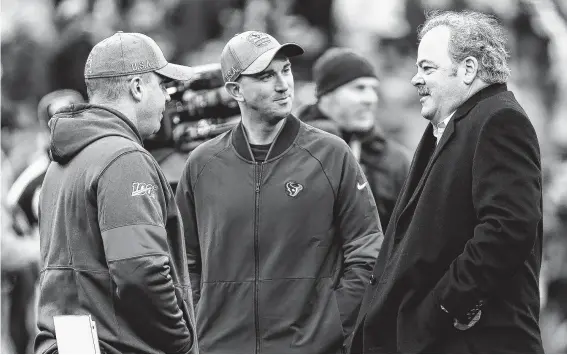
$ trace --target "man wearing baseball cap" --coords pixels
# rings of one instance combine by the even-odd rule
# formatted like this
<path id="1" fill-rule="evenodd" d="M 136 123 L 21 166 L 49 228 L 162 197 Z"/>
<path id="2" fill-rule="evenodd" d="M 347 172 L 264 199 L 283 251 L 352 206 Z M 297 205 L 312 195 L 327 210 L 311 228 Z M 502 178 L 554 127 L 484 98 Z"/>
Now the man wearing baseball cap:
<path id="1" fill-rule="evenodd" d="M 291 114 L 295 86 L 289 58 L 302 54 L 304 49 L 294 43 L 281 44 L 269 34 L 249 30 L 235 36 L 225 46 L 221 55 L 221 67 L 226 90 L 239 104 L 242 122 L 230 131 L 202 144 L 190 154 L 176 192 L 176 198 L 183 220 L 189 266 L 197 313 L 197 332 L 201 351 L 209 353 L 331 353 L 340 351 L 352 329 L 371 269 L 377 256 L 382 233 L 375 203 L 363 172 L 344 140 L 303 123 Z"/>
<path id="2" fill-rule="evenodd" d="M 409 170 L 410 152 L 400 144 L 386 137 L 376 122 L 379 82 L 375 69 L 369 61 L 349 48 L 330 48 L 313 65 L 313 76 L 316 87 L 317 102 L 300 109 L 299 118 L 311 125 L 337 135 L 346 141 L 364 170 L 377 204 L 383 230 L 386 229 L 399 193 Z"/>
<path id="3" fill-rule="evenodd" d="M 42 187 L 39 211 L 42 273 L 39 292 L 38 333 L 35 343 L 35 352 L 57 352 L 54 317 L 65 315 L 90 315 L 96 324 L 101 352 L 122 353 L 184 353 L 198 351 L 193 312 L 191 291 L 183 238 L 173 193 L 159 165 L 143 147 L 143 139 L 159 130 L 161 117 L 169 97 L 163 85 L 164 80 L 188 80 L 191 76 L 191 68 L 168 63 L 156 43 L 144 34 L 119 32 L 97 44 L 92 50 L 85 66 L 85 79 L 90 103 L 72 105 L 58 111 L 50 121 L 50 163 Z M 70 334 L 56 334 L 61 338 Z"/>

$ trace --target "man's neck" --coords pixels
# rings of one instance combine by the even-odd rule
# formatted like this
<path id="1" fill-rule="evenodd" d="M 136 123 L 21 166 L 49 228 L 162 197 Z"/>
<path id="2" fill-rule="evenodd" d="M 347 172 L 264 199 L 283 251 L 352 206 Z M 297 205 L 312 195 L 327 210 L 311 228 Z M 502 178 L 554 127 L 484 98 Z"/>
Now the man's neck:
<path id="1" fill-rule="evenodd" d="M 274 123 L 273 121 L 271 122 L 264 120 L 260 118 L 254 118 L 248 115 L 242 115 L 242 121 L 243 125 L 246 130 L 247 137 L 250 144 L 258 145 L 262 145 L 271 144 L 284 124 L 287 119 L 282 119 Z"/>
<path id="2" fill-rule="evenodd" d="M 468 91 L 464 100 L 463 99 L 463 103 L 465 102 L 480 91 L 491 85 L 480 79 L 476 79 L 471 85 Z"/>
<path id="3" fill-rule="evenodd" d="M 121 113 L 139 130 L 139 124 L 138 126 L 137 116 L 132 104 L 128 103 L 123 100 L 110 101 L 102 100 L 98 100 L 95 98 L 88 101 L 90 102 L 88 103 L 108 107 L 117 111 Z"/>
<path id="4" fill-rule="evenodd" d="M 448 119 L 453 116 L 456 111 L 456 109 L 454 110 L 448 114 L 442 117 L 433 119 L 430 122 L 436 127 L 438 127 L 441 122 L 443 122 L 447 123 Z"/>
<path id="5" fill-rule="evenodd" d="M 473 82 L 469 87 L 467 91 L 462 94 L 462 98 L 459 100 L 459 104 L 454 107 L 448 112 L 444 113 L 443 116 L 438 117 L 431 119 L 431 123 L 436 126 L 441 122 L 454 114 L 459 107 L 461 106 L 473 96 L 480 91 L 487 87 L 491 85 L 479 79 Z"/>

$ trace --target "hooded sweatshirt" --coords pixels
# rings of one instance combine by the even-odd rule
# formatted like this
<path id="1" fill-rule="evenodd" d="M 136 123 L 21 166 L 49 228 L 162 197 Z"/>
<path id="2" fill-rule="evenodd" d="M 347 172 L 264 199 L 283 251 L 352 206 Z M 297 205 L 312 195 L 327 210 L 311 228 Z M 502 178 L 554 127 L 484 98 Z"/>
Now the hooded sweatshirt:
<path id="1" fill-rule="evenodd" d="M 141 138 L 135 126 L 121 113 L 108 107 L 89 104 L 69 106 L 50 120 L 51 137 L 50 154 L 52 159 L 44 180 L 40 200 L 39 216 L 41 253 L 41 267 L 38 321 L 39 332 L 35 344 L 35 352 L 50 352 L 55 350 L 56 344 L 53 316 L 91 314 L 96 324 L 101 350 L 105 352 L 165 353 L 184 353 L 197 350 L 190 283 L 180 222 L 172 191 L 158 164 L 143 147 Z"/>
<path id="2" fill-rule="evenodd" d="M 300 112 L 298 117 L 304 122 L 340 137 L 349 145 L 357 139 L 360 143 L 360 153 L 359 162 L 367 178 L 377 206 L 383 230 L 386 230 L 398 196 L 408 173 L 410 164 L 410 153 L 408 149 L 393 140 L 386 139 L 381 131 L 375 128 L 367 132 L 353 134 L 342 130 L 334 121 L 327 117 L 318 109 L 317 104 L 305 106 Z"/>

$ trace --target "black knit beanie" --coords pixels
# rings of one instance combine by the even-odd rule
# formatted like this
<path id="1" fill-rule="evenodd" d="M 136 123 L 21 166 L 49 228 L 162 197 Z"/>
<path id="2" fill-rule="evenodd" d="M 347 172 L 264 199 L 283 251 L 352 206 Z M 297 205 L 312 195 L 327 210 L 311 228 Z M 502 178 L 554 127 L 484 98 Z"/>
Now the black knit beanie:
<path id="1" fill-rule="evenodd" d="M 313 76 L 316 86 L 316 94 L 318 98 L 331 91 L 351 81 L 361 77 L 371 77 L 378 78 L 373 67 L 368 60 L 351 50 L 346 48 L 331 48 L 318 58 L 313 67 Z"/>

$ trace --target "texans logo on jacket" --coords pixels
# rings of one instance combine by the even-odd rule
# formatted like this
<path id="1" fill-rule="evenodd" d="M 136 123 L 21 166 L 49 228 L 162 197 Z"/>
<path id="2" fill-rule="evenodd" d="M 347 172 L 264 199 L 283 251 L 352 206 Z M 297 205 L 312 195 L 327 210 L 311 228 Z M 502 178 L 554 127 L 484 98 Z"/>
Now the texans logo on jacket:
<path id="1" fill-rule="evenodd" d="M 285 184 L 286 194 L 291 197 L 296 197 L 303 189 L 303 185 L 294 181 L 290 181 Z"/>

